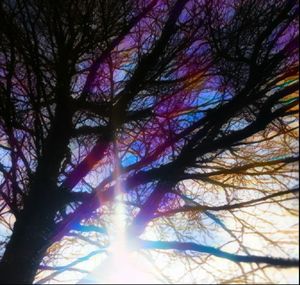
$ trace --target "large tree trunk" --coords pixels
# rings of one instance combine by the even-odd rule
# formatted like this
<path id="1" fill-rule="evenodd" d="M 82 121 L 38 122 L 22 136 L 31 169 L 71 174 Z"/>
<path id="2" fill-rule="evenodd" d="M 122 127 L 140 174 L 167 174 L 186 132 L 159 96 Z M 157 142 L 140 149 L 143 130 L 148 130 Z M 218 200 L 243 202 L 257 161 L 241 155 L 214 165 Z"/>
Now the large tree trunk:
<path id="1" fill-rule="evenodd" d="M 44 156 L 40 158 L 37 168 L 31 183 L 29 193 L 25 199 L 23 209 L 18 215 L 14 226 L 12 235 L 7 245 L 3 256 L 0 263 L 0 284 L 29 284 L 33 283 L 35 275 L 42 260 L 46 253 L 47 249 L 52 243 L 51 239 L 55 229 L 55 214 L 64 206 L 66 202 L 63 198 L 63 194 L 59 191 L 57 184 L 60 165 L 66 153 L 69 140 L 69 135 L 68 131 L 63 131 L 67 124 L 59 123 L 62 116 L 58 116 L 57 123 L 49 135 Z"/>
<path id="2" fill-rule="evenodd" d="M 44 205 L 24 211 L 15 223 L 12 235 L 0 263 L 0 284 L 32 284 L 38 268 L 50 244 L 51 236 L 54 229 L 54 218 L 55 212 L 45 206 L 45 202 Z"/>
<path id="3" fill-rule="evenodd" d="M 50 245 L 55 228 L 55 215 L 66 203 L 57 185 L 61 164 L 68 151 L 68 146 L 70 139 L 73 126 L 72 123 L 72 111 L 70 107 L 69 97 L 69 92 L 70 76 L 68 76 L 68 64 L 63 62 L 58 68 L 57 81 L 57 104 L 53 121 L 43 148 L 42 154 L 39 159 L 37 167 L 29 187 L 28 195 L 24 200 L 23 210 L 19 214 L 13 229 L 13 232 L 7 245 L 3 256 L 0 262 L 0 284 L 29 284 L 33 283 L 37 270 Z"/>

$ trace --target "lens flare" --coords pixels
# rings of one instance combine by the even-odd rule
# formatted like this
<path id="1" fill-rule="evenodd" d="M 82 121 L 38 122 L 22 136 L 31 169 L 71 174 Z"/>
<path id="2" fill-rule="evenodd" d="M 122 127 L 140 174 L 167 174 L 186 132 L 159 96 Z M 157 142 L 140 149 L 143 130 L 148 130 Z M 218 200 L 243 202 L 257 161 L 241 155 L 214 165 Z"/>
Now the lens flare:
<path id="1" fill-rule="evenodd" d="M 123 200 L 123 195 L 119 193 L 118 197 L 115 198 L 115 206 L 113 218 L 113 223 L 114 227 L 110 230 L 110 234 L 112 237 L 112 241 L 109 250 L 109 256 L 90 274 L 83 279 L 79 284 L 157 284 L 161 283 L 155 278 L 155 274 L 150 263 L 137 252 L 132 251 L 128 247 L 128 242 L 126 232 L 126 214 L 125 216 L 126 209 Z"/>
<path id="2" fill-rule="evenodd" d="M 161 284 L 155 277 L 155 273 L 152 265 L 143 257 L 139 253 L 132 250 L 134 246 L 133 241 L 129 241 L 126 231 L 126 226 L 128 214 L 126 212 L 126 203 L 124 203 L 124 193 L 122 187 L 121 174 L 119 165 L 119 159 L 116 150 L 115 153 L 115 195 L 111 226 L 108 230 L 111 240 L 110 246 L 108 250 L 108 257 L 90 274 L 83 279 L 77 284 Z"/>

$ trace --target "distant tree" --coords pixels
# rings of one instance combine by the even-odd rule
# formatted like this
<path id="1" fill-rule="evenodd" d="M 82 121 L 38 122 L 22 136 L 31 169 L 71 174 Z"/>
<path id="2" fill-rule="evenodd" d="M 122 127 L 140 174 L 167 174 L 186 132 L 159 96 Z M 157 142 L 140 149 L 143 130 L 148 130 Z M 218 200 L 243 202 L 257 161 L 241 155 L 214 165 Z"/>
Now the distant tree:
<path id="1" fill-rule="evenodd" d="M 298 1 L 220 0 L 27 0 L 3 0 L 0 4 L 0 212 L 2 236 L 6 228 L 12 231 L 1 242 L 0 283 L 31 283 L 50 270 L 45 282 L 82 261 L 83 256 L 64 267 L 52 266 L 64 248 L 83 241 L 105 247 L 110 239 L 106 232 L 106 219 L 112 212 L 114 197 L 121 191 L 128 209 L 128 235 L 139 249 L 170 250 L 177 256 L 182 252 L 191 272 L 193 265 L 212 266 L 216 256 L 238 264 L 236 272 L 208 273 L 218 282 L 248 282 L 253 274 L 270 266 L 297 267 L 299 263 L 294 253 L 297 242 L 297 226 L 290 225 L 288 233 L 274 217 L 284 215 L 287 225 L 297 217 L 298 177 L 297 171 L 298 149 Z M 157 241 L 149 240 L 146 233 L 151 230 L 156 233 Z M 249 245 L 249 236 L 256 241 Z"/>

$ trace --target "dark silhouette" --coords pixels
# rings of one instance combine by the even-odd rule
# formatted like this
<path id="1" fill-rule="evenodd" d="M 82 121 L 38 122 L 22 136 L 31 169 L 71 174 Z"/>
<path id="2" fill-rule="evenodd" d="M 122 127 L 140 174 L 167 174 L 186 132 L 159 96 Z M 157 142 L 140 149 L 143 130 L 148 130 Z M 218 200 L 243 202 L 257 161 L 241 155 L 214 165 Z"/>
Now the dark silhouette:
<path id="1" fill-rule="evenodd" d="M 160 249 L 215 256 L 235 262 L 240 266 L 244 263 L 254 264 L 263 270 L 260 264 L 283 267 L 297 267 L 299 263 L 294 256 L 283 254 L 285 244 L 272 240 L 273 236 L 263 232 L 239 215 L 247 209 L 261 208 L 266 221 L 272 209 L 284 209 L 287 217 L 295 215 L 297 207 L 293 202 L 299 193 L 297 170 L 298 150 L 297 141 L 298 111 L 298 1 L 218 0 L 60 0 L 3 0 L 0 4 L 0 219 L 5 228 L 11 229 L 11 234 L 1 245 L 0 284 L 32 283 L 39 270 L 57 270 L 46 265 L 54 246 L 64 248 L 62 241 L 66 236 L 77 238 L 91 234 L 105 235 L 106 230 L 101 221 L 102 208 L 114 200 L 117 185 L 121 185 L 129 212 L 128 236 L 142 249 Z M 189 232 L 214 235 L 214 230 L 221 229 L 238 245 L 239 251 L 232 252 L 205 244 L 203 238 L 188 240 Z M 172 241 L 163 240 L 152 241 L 139 238 L 146 227 L 157 220 L 173 230 Z M 250 231 L 281 251 L 279 257 L 258 252 L 243 243 L 244 235 Z M 226 225 L 226 214 L 235 221 L 235 230 Z M 185 228 L 176 228 L 175 220 L 187 224 Z M 196 221 L 197 226 L 188 227 L 187 221 Z M 57 268 L 58 273 L 71 267 L 77 262 L 63 268 Z M 263 217 L 257 212 L 253 212 L 255 218 Z M 211 222 L 201 222 L 205 218 Z M 158 227 L 163 232 L 164 226 Z"/>

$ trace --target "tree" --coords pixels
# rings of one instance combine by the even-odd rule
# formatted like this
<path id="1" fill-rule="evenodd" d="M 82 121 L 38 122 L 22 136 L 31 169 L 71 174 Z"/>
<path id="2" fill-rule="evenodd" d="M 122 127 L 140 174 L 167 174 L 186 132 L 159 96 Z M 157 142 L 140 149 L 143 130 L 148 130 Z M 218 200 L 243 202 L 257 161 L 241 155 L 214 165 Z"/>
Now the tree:
<path id="1" fill-rule="evenodd" d="M 63 242 L 67 237 L 74 245 L 81 240 L 106 247 L 109 237 L 106 233 L 106 219 L 112 212 L 114 199 L 120 191 L 128 208 L 127 235 L 138 249 L 170 250 L 177 256 L 184 251 L 186 263 L 195 262 L 204 267 L 211 264 L 216 257 L 235 262 L 239 271 L 220 277 L 216 272 L 215 281 L 238 282 L 242 277 L 245 282 L 258 271 L 264 273 L 269 266 L 297 267 L 299 262 L 287 243 L 296 243 L 297 227 L 289 225 L 297 215 L 298 178 L 297 174 L 298 146 L 298 5 L 297 1 L 212 0 L 91 0 L 85 1 L 5 0 L 0 3 L 0 156 L 1 187 L 0 206 L 2 227 L 12 230 L 1 245 L 0 283 L 32 283 L 44 270 L 53 270 L 52 277 L 82 261 L 83 256 L 64 267 L 53 267 L 55 259 L 68 244 Z M 289 232 L 275 219 L 275 215 L 284 215 Z M 156 241 L 150 240 L 146 233 L 155 228 Z M 257 244 L 249 245 L 249 234 L 257 239 Z M 222 230 L 225 235 L 213 242 Z"/>

